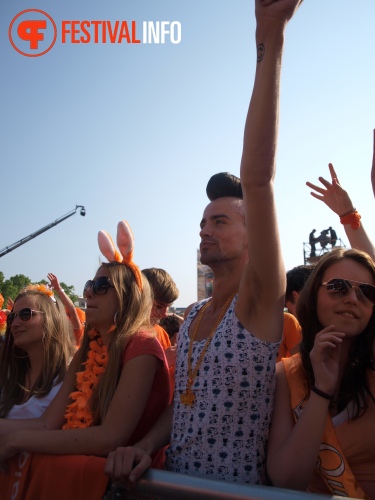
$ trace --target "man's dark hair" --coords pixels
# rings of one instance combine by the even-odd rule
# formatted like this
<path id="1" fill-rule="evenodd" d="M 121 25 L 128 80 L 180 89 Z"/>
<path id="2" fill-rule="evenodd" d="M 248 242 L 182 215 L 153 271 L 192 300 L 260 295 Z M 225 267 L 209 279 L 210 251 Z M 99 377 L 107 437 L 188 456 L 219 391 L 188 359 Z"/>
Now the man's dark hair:
<path id="1" fill-rule="evenodd" d="M 234 175 L 227 172 L 222 172 L 214 175 L 210 178 L 207 184 L 206 191 L 208 198 L 212 201 L 224 197 L 233 197 L 243 199 L 242 187 L 241 186 L 240 179 Z"/>
<path id="2" fill-rule="evenodd" d="M 169 315 L 166 317 L 161 319 L 159 325 L 167 332 L 169 337 L 171 338 L 177 333 L 178 333 L 181 323 L 180 322 L 176 316 L 172 314 L 173 315 Z"/>
<path id="3" fill-rule="evenodd" d="M 286 291 L 285 300 L 294 303 L 294 298 L 292 293 L 293 291 L 300 292 L 308 279 L 314 268 L 314 265 L 301 265 L 295 267 L 288 271 L 286 275 L 287 279 L 287 286 Z"/>

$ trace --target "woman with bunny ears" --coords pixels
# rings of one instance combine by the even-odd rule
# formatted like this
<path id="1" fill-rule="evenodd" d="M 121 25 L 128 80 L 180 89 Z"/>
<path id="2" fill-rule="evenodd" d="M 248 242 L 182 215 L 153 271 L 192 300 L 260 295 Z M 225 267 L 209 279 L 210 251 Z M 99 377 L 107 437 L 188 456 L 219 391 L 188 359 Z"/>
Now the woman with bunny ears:
<path id="1" fill-rule="evenodd" d="M 154 334 L 149 321 L 152 304 L 152 297 L 148 283 L 132 260 L 133 244 L 131 230 L 125 222 L 121 221 L 118 226 L 117 242 L 120 252 L 116 250 L 110 236 L 102 230 L 99 234 L 99 247 L 110 262 L 101 264 L 94 278 L 86 283 L 84 293 L 87 301 L 86 326 L 82 345 L 72 361 L 61 389 L 51 405 L 40 418 L 8 422 L 0 421 L 0 463 L 21 452 L 61 455 L 79 455 L 79 457 L 59 457 L 36 455 L 22 469 L 20 491 L 27 480 L 28 496 L 32 490 L 38 493 L 38 498 L 42 498 L 40 491 L 46 491 L 46 498 L 54 497 L 57 491 L 59 498 L 80 497 L 71 495 L 71 486 L 83 481 L 81 489 L 84 498 L 102 498 L 108 479 L 103 473 L 105 460 L 92 458 L 88 456 L 106 457 L 109 452 L 121 446 L 134 443 L 149 430 L 154 421 L 168 404 L 169 396 L 168 370 L 163 350 Z M 10 492 L 15 489 L 11 483 L 20 461 L 20 455 L 9 463 L 14 466 L 11 475 L 0 474 L 0 490 Z M 163 459 L 161 451 L 154 458 L 154 466 L 161 466 Z M 46 467 L 59 473 L 46 473 Z M 95 476 L 86 473 L 95 469 Z"/>

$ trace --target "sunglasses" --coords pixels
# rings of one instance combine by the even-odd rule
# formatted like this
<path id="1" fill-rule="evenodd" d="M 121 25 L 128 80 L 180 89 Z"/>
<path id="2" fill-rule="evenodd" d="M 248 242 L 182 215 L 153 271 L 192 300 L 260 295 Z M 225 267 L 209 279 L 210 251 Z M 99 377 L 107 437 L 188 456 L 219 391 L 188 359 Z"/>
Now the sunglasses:
<path id="1" fill-rule="evenodd" d="M 20 320 L 26 322 L 30 320 L 33 315 L 38 314 L 44 314 L 44 312 L 43 311 L 39 311 L 33 310 L 30 308 L 24 308 L 16 312 L 10 312 L 7 317 L 7 323 L 9 327 L 12 323 L 13 323 L 14 319 L 18 316 Z"/>
<path id="2" fill-rule="evenodd" d="M 84 297 L 87 293 L 89 289 L 91 289 L 95 295 L 102 295 L 106 294 L 109 288 L 110 287 L 114 288 L 114 287 L 111 283 L 109 278 L 107 277 L 100 277 L 95 280 L 88 280 L 84 286 L 83 296 L 84 294 Z"/>
<path id="3" fill-rule="evenodd" d="M 335 278 L 321 284 L 326 287 L 327 293 L 335 298 L 339 298 L 344 297 L 350 293 L 353 288 L 355 289 L 358 299 L 364 302 L 369 301 L 373 305 L 375 305 L 375 286 L 370 284 L 360 282 L 346 279 Z"/>

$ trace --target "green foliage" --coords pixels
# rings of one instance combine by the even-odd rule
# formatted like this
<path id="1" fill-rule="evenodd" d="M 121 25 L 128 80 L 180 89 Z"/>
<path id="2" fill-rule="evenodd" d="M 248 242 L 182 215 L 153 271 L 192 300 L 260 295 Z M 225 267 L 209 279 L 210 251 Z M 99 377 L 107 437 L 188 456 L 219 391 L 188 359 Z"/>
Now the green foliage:
<path id="1" fill-rule="evenodd" d="M 30 279 L 22 274 L 13 276 L 6 280 L 4 275 L 0 270 L 0 291 L 5 299 L 3 308 L 5 306 L 8 298 L 15 299 L 21 289 L 28 285 L 32 283 Z M 60 285 L 64 290 L 67 295 L 68 295 L 74 304 L 80 298 L 75 293 L 74 287 L 66 285 L 65 283 L 61 282 Z M 47 285 L 50 283 L 43 279 L 38 282 L 33 284 L 42 284 Z"/>
<path id="2" fill-rule="evenodd" d="M 79 296 L 75 294 L 75 291 L 73 286 L 69 286 L 64 283 L 65 282 L 60 282 L 60 286 L 69 297 L 72 300 L 73 304 L 79 300 Z"/>
<path id="3" fill-rule="evenodd" d="M 27 277 L 21 274 L 20 275 L 16 275 L 6 280 L 0 281 L 0 290 L 5 300 L 4 303 L 5 305 L 8 298 L 15 299 L 21 289 L 31 283 L 31 280 Z M 3 279 L 4 277 L 3 273 L 1 273 L 0 280 L 2 275 Z"/>

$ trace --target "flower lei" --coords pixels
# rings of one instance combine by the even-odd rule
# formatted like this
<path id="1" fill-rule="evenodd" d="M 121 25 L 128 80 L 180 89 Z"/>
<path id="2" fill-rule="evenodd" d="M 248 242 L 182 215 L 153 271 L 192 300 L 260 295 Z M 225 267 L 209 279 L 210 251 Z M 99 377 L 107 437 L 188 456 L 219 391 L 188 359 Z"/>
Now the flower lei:
<path id="1" fill-rule="evenodd" d="M 108 360 L 107 347 L 103 345 L 103 341 L 99 333 L 95 329 L 91 329 L 88 333 L 90 339 L 92 339 L 89 345 L 90 349 L 87 356 L 87 361 L 83 363 L 86 369 L 76 373 L 76 386 L 78 390 L 70 394 L 70 398 L 74 401 L 67 406 L 65 415 L 66 421 L 62 428 L 66 429 L 85 428 L 91 426 L 93 422 L 93 417 L 92 412 L 89 406 L 89 402 L 94 390 L 106 368 Z"/>

